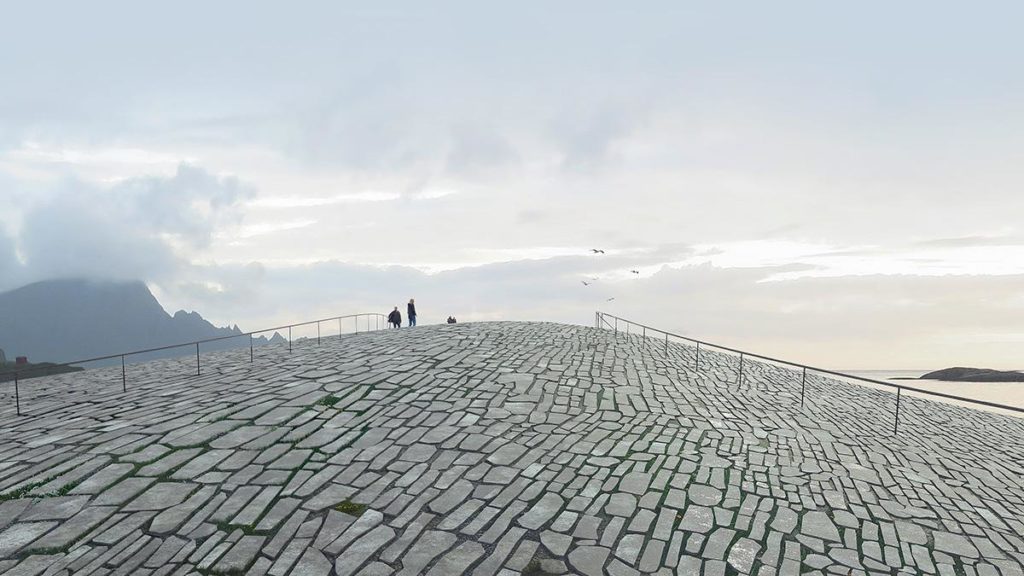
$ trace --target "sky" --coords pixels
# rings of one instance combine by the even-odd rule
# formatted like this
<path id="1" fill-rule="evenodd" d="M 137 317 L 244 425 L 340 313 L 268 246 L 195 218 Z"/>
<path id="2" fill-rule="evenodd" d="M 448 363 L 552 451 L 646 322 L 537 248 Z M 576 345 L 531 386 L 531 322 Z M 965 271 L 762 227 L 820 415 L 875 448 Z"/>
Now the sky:
<path id="1" fill-rule="evenodd" d="M 168 310 L 195 310 L 215 323 L 248 329 L 360 311 L 387 311 L 416 297 L 420 324 L 459 320 L 539 320 L 591 324 L 598 309 L 700 339 L 833 369 L 935 369 L 957 364 L 1024 370 L 1024 43 L 1021 2 L 779 2 L 521 2 L 511 3 L 177 2 L 163 6 L 133 2 L 32 2 L 10 6 L 0 25 L 0 291 L 60 276 L 145 281 Z"/>

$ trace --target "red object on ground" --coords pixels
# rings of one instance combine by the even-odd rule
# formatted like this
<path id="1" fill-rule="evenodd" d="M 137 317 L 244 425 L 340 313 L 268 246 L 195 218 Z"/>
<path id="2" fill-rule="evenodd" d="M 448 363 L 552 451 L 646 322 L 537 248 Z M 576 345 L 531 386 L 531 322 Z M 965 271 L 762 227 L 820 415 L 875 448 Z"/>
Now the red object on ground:
<path id="1" fill-rule="evenodd" d="M 25 356 L 17 356 L 15 364 L 18 366 L 24 365 L 28 364 L 28 358 Z"/>

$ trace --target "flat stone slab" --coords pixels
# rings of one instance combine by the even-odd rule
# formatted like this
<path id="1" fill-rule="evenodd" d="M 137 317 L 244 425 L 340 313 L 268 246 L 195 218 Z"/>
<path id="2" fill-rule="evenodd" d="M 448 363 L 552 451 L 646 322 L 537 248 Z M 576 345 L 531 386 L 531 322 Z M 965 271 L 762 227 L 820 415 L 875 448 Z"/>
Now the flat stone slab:
<path id="1" fill-rule="evenodd" d="M 59 524 L 55 521 L 49 521 L 47 522 L 30 522 L 16 523 L 9 526 L 0 533 L 0 558 L 8 558 L 21 549 Z"/>
<path id="2" fill-rule="evenodd" d="M 559 495 L 552 493 L 546 493 L 543 497 L 532 506 L 525 514 L 520 517 L 519 522 L 523 527 L 532 530 L 537 530 L 562 509 L 565 503 L 563 499 Z"/>
<path id="3" fill-rule="evenodd" d="M 104 521 L 116 512 L 116 506 L 89 506 L 67 520 L 62 522 L 54 529 L 33 542 L 27 549 L 43 551 L 68 547 Z"/>
<path id="4" fill-rule="evenodd" d="M 813 376 L 745 359 L 741 383 L 737 358 L 702 347 L 698 367 L 692 346 L 613 331 L 545 323 L 465 323 L 329 337 L 255 349 L 203 353 L 202 374 L 195 376 L 193 358 L 157 360 L 131 366 L 127 394 L 120 390 L 120 366 L 29 380 L 20 388 L 26 416 L 16 416 L 8 389 L 0 386 L 0 573 L 227 573 L 268 575 L 451 576 L 702 574 L 956 574 L 1024 576 L 1024 419 L 902 396 L 899 434 L 892 435 L 892 394 Z"/>
<path id="5" fill-rule="evenodd" d="M 73 516 L 83 508 L 89 501 L 89 496 L 65 496 L 61 497 L 44 498 L 37 500 L 26 510 L 19 515 L 20 521 L 65 520 Z"/>
<path id="6" fill-rule="evenodd" d="M 122 511 L 157 510 L 162 510 L 176 506 L 184 502 L 190 494 L 198 488 L 197 484 L 173 482 L 159 482 L 149 488 L 133 500 L 121 508 Z"/>

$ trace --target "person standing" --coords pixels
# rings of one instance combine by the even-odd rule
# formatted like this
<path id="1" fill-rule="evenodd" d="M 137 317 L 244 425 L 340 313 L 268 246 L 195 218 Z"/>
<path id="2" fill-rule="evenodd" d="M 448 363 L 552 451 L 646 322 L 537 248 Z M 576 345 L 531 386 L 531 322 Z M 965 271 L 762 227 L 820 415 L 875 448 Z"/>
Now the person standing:
<path id="1" fill-rule="evenodd" d="M 417 316 L 414 299 L 410 299 L 410 300 L 407 306 L 407 313 L 408 317 L 409 327 L 413 327 L 416 326 L 416 316 Z"/>
<path id="2" fill-rule="evenodd" d="M 402 322 L 401 315 L 399 311 L 397 306 L 395 306 L 394 310 L 389 314 L 388 319 L 389 324 L 393 325 L 394 328 L 400 328 Z"/>

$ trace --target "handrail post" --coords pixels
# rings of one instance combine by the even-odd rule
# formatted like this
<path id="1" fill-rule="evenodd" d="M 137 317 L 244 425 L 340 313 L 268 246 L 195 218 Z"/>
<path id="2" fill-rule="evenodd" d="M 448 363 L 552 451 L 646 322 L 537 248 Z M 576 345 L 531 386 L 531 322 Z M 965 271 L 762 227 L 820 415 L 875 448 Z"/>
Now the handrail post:
<path id="1" fill-rule="evenodd" d="M 341 338 L 343 329 L 342 326 L 342 321 L 341 317 L 338 318 L 339 334 L 339 339 Z"/>
<path id="2" fill-rule="evenodd" d="M 894 436 L 898 431 L 899 417 L 899 413 L 901 394 L 902 388 L 897 388 L 897 397 L 895 414 L 894 431 Z"/>
<path id="3" fill-rule="evenodd" d="M 618 324 L 618 319 L 619 318 L 615 317 L 614 330 L 614 335 L 617 336 Z"/>
<path id="4" fill-rule="evenodd" d="M 200 359 L 199 342 L 196 342 L 196 359 L 197 371 L 196 375 L 199 376 L 201 372 L 200 371 Z"/>
<path id="5" fill-rule="evenodd" d="M 804 407 L 804 402 L 806 382 L 807 370 L 806 365 L 802 370 L 801 398 L 801 407 Z"/>
<path id="6" fill-rule="evenodd" d="M 318 336 L 317 340 L 317 344 L 319 347 L 321 343 L 320 326 L 320 321 L 317 321 Z"/>
<path id="7" fill-rule="evenodd" d="M 669 350 L 669 336 L 667 332 L 665 334 L 665 353 L 667 357 Z"/>
<path id="8" fill-rule="evenodd" d="M 698 341 L 696 345 L 695 364 L 694 370 L 698 372 L 699 372 L 700 347 L 700 341 Z"/>
<path id="9" fill-rule="evenodd" d="M 288 341 L 289 349 L 289 353 L 293 352 L 292 351 L 292 326 L 288 326 L 289 334 Z"/>
<path id="10" fill-rule="evenodd" d="M 737 385 L 742 385 L 743 375 L 744 354 L 740 353 L 739 362 L 739 372 Z"/>
<path id="11" fill-rule="evenodd" d="M 121 355 L 122 373 L 122 378 L 123 392 L 126 393 L 126 376 L 125 359 L 125 355 L 123 354 Z"/>
<path id="12" fill-rule="evenodd" d="M 20 406 L 20 399 L 19 384 L 18 373 L 16 370 L 14 373 L 14 380 L 16 395 L 16 414 L 21 417 Z"/>
<path id="13" fill-rule="evenodd" d="M 249 335 L 250 347 L 250 362 L 252 363 L 254 360 L 253 340 L 253 336 L 251 332 Z"/>

